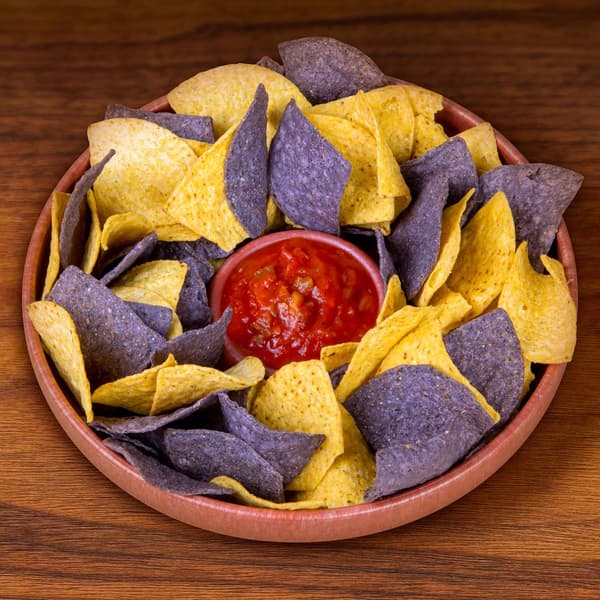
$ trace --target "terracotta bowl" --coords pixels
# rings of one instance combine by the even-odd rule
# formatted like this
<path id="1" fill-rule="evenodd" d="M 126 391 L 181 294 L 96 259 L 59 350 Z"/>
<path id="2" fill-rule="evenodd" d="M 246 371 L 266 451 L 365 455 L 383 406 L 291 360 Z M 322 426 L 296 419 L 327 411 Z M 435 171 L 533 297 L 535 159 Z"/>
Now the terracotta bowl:
<path id="1" fill-rule="evenodd" d="M 256 253 L 273 245 L 285 240 L 306 240 L 318 242 L 332 250 L 340 250 L 351 257 L 363 268 L 370 280 L 377 295 L 377 302 L 378 308 L 382 306 L 385 294 L 385 286 L 377 265 L 365 252 L 349 242 L 339 237 L 316 231 L 296 229 L 292 229 L 266 235 L 249 242 L 226 259 L 210 283 L 209 303 L 214 321 L 221 316 L 226 307 L 222 302 L 222 296 L 228 280 L 242 262 Z M 229 367 L 243 359 L 247 353 L 227 336 L 225 343 L 223 358 L 224 366 Z M 267 373 L 272 374 L 272 369 L 267 368 Z"/>
<path id="2" fill-rule="evenodd" d="M 496 437 L 468 458 L 444 474 L 422 485 L 371 503 L 336 509 L 290 512 L 248 507 L 204 497 L 186 497 L 162 491 L 148 484 L 121 458 L 104 446 L 99 438 L 86 424 L 44 353 L 40 341 L 26 313 L 26 305 L 39 298 L 44 278 L 50 237 L 51 203 L 48 199 L 36 224 L 29 246 L 24 269 L 22 293 L 24 331 L 33 368 L 43 394 L 55 417 L 73 442 L 94 466 L 125 491 L 154 509 L 193 526 L 231 536 L 255 540 L 283 542 L 313 542 L 353 538 L 391 529 L 424 517 L 454 502 L 481 484 L 502 466 L 520 447 L 536 427 L 554 397 L 565 370 L 566 364 L 546 366 L 539 374 L 535 388 L 517 414 Z M 573 298 L 577 302 L 577 279 L 574 255 L 566 224 L 562 222 L 556 238 L 556 255 L 563 264 Z M 446 99 L 439 119 L 452 134 L 476 125 L 483 120 L 463 107 Z M 88 166 L 90 153 L 86 150 L 70 167 L 55 187 L 60 191 L 69 191 Z M 497 133 L 498 147 L 505 163 L 523 163 L 527 160 L 505 137 Z M 162 97 L 144 106 L 149 110 L 169 110 L 167 99 Z"/>

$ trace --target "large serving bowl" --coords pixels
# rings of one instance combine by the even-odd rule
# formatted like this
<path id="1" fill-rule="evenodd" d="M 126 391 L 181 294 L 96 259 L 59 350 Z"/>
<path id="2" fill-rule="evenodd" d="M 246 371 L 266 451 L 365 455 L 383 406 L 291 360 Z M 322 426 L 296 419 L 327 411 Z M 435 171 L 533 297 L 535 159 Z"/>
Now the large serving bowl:
<path id="1" fill-rule="evenodd" d="M 454 502 L 478 486 L 493 474 L 519 449 L 535 428 L 550 405 L 564 373 L 565 364 L 541 367 L 530 394 L 517 413 L 494 438 L 446 473 L 426 483 L 378 501 L 343 508 L 296 511 L 284 511 L 249 507 L 201 496 L 182 496 L 163 491 L 146 483 L 128 463 L 106 447 L 96 433 L 85 423 L 71 394 L 63 384 L 45 353 L 26 311 L 27 304 L 39 299 L 46 270 L 51 224 L 51 202 L 50 198 L 41 212 L 31 238 L 24 268 L 22 294 L 24 333 L 33 368 L 43 394 L 54 415 L 68 436 L 90 462 L 119 487 L 147 505 L 169 516 L 202 529 L 247 539 L 283 542 L 313 542 L 352 538 L 395 528 L 426 516 Z M 567 226 L 562 221 L 555 242 L 555 254 L 564 266 L 571 294 L 577 303 L 577 280 L 575 260 Z M 446 98 L 439 119 L 450 135 L 479 124 L 483 119 Z M 87 149 L 70 167 L 57 184 L 56 190 L 67 192 L 89 166 L 89 153 Z M 503 162 L 510 164 L 527 162 L 524 156 L 503 136 L 496 131 L 498 146 Z M 143 109 L 158 111 L 170 109 L 166 97 L 161 97 L 146 105 Z"/>

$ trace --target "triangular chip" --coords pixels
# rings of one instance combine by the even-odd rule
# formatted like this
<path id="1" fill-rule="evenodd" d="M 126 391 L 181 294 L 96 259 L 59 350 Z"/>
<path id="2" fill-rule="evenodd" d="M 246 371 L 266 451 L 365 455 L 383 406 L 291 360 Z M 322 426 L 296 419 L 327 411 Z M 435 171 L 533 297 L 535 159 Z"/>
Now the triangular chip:
<path id="1" fill-rule="evenodd" d="M 478 174 L 484 173 L 502 165 L 498 152 L 498 149 L 494 130 L 490 123 L 483 122 L 478 125 L 465 130 L 457 135 L 464 139 L 477 169 Z"/>
<path id="2" fill-rule="evenodd" d="M 498 302 L 498 306 L 506 311 L 514 324 L 525 358 L 536 363 L 552 364 L 568 362 L 572 359 L 576 341 L 576 330 L 577 310 L 569 289 L 562 264 L 555 259 L 542 255 L 541 262 L 548 271 L 547 275 L 536 272 L 532 267 L 528 259 L 527 242 L 522 242 L 516 253 Z"/>
<path id="3" fill-rule="evenodd" d="M 475 215 L 462 231 L 460 252 L 447 282 L 449 288 L 462 294 L 472 307 L 472 317 L 481 314 L 499 294 L 505 282 L 515 251 L 515 230 L 511 210 L 506 197 L 503 192 L 498 192 Z"/>
<path id="4" fill-rule="evenodd" d="M 113 253 L 133 245 L 147 235 L 152 232 L 152 225 L 143 215 L 133 212 L 114 214 L 107 218 L 103 225 L 101 237 L 101 249 L 105 252 L 109 250 Z"/>
<path id="5" fill-rule="evenodd" d="M 388 281 L 384 298 L 381 308 L 376 321 L 377 326 L 395 312 L 401 309 L 407 304 L 405 296 L 401 286 L 400 280 L 397 274 L 394 274 Z"/>
<path id="6" fill-rule="evenodd" d="M 265 372 L 262 362 L 254 357 L 246 357 L 240 362 L 224 372 L 213 368 L 196 365 L 178 365 L 162 369 L 158 375 L 156 392 L 150 414 L 153 415 L 158 414 L 193 403 L 200 398 L 218 390 L 238 390 L 253 386 L 264 378 Z"/>
<path id="7" fill-rule="evenodd" d="M 327 371 L 331 371 L 343 365 L 349 363 L 358 345 L 358 342 L 345 342 L 337 344 L 322 347 L 320 353 L 320 360 L 322 360 Z"/>
<path id="8" fill-rule="evenodd" d="M 49 354 L 61 376 L 75 396 L 83 410 L 87 421 L 91 422 L 93 418 L 90 383 L 87 376 L 84 359 L 75 325 L 72 318 L 66 310 L 57 304 L 47 301 L 38 301 L 29 305 L 27 311 L 34 327 L 42 340 L 45 349 Z"/>
<path id="9" fill-rule="evenodd" d="M 328 374 L 320 360 L 310 360 L 298 362 L 289 363 L 274 373 L 259 389 L 252 402 L 251 413 L 261 422 L 271 428 L 283 430 L 325 435 L 326 439 L 297 477 L 288 484 L 287 489 L 294 490 L 312 490 L 319 483 L 337 456 L 343 452 L 344 445 L 341 413 Z"/>
<path id="10" fill-rule="evenodd" d="M 176 185 L 180 182 L 197 158 L 195 154 L 184 141 L 168 130 L 153 123 L 139 119 L 119 118 L 94 123 L 88 127 L 91 165 L 95 165 L 111 148 L 115 148 L 116 154 L 107 164 L 93 185 L 101 224 L 111 215 L 128 212 L 136 212 L 146 217 L 161 239 L 195 239 L 194 234 L 178 223 L 164 211 L 165 203 Z"/>
<path id="11" fill-rule="evenodd" d="M 446 333 L 461 323 L 471 311 L 472 307 L 460 293 L 452 291 L 446 284 L 443 284 L 431 299 L 430 305 L 437 308 L 436 317 L 443 332 Z"/>
<path id="12" fill-rule="evenodd" d="M 65 209 L 69 198 L 69 194 L 57 191 L 53 191 L 52 195 L 51 214 L 51 234 L 50 247 L 47 270 L 42 295 L 43 299 L 51 288 L 59 274 L 60 268 L 59 238 L 60 226 Z"/>
<path id="13" fill-rule="evenodd" d="M 94 194 L 92 190 L 88 190 L 87 195 L 87 202 L 90 218 L 90 222 L 88 236 L 84 248 L 84 253 L 81 265 L 82 270 L 86 273 L 92 273 L 100 254 L 101 238 L 101 231 L 95 198 Z"/>
<path id="14" fill-rule="evenodd" d="M 149 415 L 156 390 L 157 373 L 163 368 L 170 367 L 178 364 L 173 356 L 169 355 L 161 364 L 143 371 L 105 384 L 95 389 L 92 395 L 92 403 L 120 407 L 138 415 Z"/>
<path id="15" fill-rule="evenodd" d="M 257 65 L 238 63 L 220 66 L 200 73 L 181 83 L 166 95 L 169 103 L 176 112 L 194 115 L 208 115 L 212 116 L 215 136 L 218 139 L 232 126 L 241 120 L 251 102 L 258 84 L 263 84 L 269 97 L 268 112 L 269 121 L 276 125 L 290 99 L 294 99 L 301 109 L 310 105 L 297 87 L 288 79 L 273 70 Z"/>

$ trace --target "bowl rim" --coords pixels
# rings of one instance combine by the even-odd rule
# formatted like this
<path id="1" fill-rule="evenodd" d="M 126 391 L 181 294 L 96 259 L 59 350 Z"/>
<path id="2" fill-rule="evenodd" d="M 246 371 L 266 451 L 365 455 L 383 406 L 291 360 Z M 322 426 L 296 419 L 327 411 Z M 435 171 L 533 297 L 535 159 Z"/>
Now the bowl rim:
<path id="1" fill-rule="evenodd" d="M 336 249 L 353 258 L 356 263 L 361 265 L 374 286 L 377 299 L 378 313 L 383 305 L 385 294 L 385 285 L 378 266 L 362 249 L 343 238 L 319 231 L 300 229 L 289 229 L 265 234 L 248 242 L 236 250 L 224 260 L 209 285 L 208 301 L 214 321 L 221 317 L 225 308 L 222 304 L 222 295 L 228 280 L 240 263 L 254 254 L 281 242 L 293 240 L 304 240 L 316 242 L 331 249 Z M 226 336 L 224 348 L 223 361 L 224 366 L 232 366 L 249 354 L 242 347 Z M 271 374 L 275 371 L 265 363 L 266 373 Z"/>
<path id="2" fill-rule="evenodd" d="M 476 488 L 505 464 L 517 451 L 531 434 L 547 410 L 559 386 L 567 364 L 545 365 L 537 384 L 517 413 L 493 439 L 445 473 L 423 484 L 376 501 L 342 508 L 290 511 L 245 506 L 203 496 L 182 496 L 161 490 L 149 484 L 121 457 L 106 447 L 98 436 L 86 423 L 65 392 L 44 352 L 41 342 L 27 314 L 27 306 L 38 298 L 50 234 L 52 193 L 36 221 L 28 248 L 23 271 L 22 298 L 22 318 L 26 345 L 37 381 L 48 405 L 67 435 L 87 459 L 110 480 L 126 492 L 148 506 L 173 518 L 205 530 L 243 539 L 276 542 L 322 542 L 353 538 L 389 530 L 417 520 L 444 508 Z M 561 220 L 555 243 L 558 259 L 563 263 L 568 284 L 576 306 L 578 301 L 577 273 L 573 249 L 565 221 Z M 457 132 L 485 121 L 466 108 L 445 97 L 439 121 Z M 53 189 L 67 192 L 89 165 L 89 148 L 71 164 Z M 505 137 L 494 129 L 501 156 L 506 164 L 526 163 L 526 157 Z M 145 110 L 157 111 L 170 109 L 166 96 L 162 96 L 141 107 Z M 393 78 L 394 83 L 402 85 L 416 85 Z"/>

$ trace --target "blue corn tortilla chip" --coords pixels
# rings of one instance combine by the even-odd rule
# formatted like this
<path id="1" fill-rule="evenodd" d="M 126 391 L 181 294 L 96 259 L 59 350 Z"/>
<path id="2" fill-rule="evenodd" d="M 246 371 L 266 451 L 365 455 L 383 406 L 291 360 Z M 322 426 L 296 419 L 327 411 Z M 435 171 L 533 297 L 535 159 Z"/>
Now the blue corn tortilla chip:
<path id="1" fill-rule="evenodd" d="M 503 191 L 507 197 L 512 211 L 515 224 L 517 245 L 523 241 L 527 241 L 530 263 L 539 272 L 543 272 L 544 268 L 539 257 L 549 252 L 557 232 L 563 214 L 577 193 L 583 181 L 583 176 L 573 171 L 554 165 L 539 163 L 505 165 L 484 173 L 480 178 L 474 206 L 469 217 L 498 191 Z"/>
<path id="2" fill-rule="evenodd" d="M 416 296 L 434 267 L 440 250 L 442 222 L 442 214 L 448 194 L 448 178 L 442 175 L 430 177 L 425 181 L 407 209 L 401 213 L 393 227 L 391 234 L 387 237 L 386 242 L 407 298 L 411 300 Z"/>
<path id="3" fill-rule="evenodd" d="M 170 340 L 166 340 L 162 345 L 158 347 L 152 359 L 153 365 L 162 364 L 171 353 L 179 364 L 195 364 L 214 368 L 218 364 L 223 352 L 227 329 L 232 319 L 232 308 L 227 308 L 218 320 L 200 329 L 190 330 Z"/>
<path id="4" fill-rule="evenodd" d="M 396 272 L 392 256 L 387 247 L 385 242 L 385 238 L 382 232 L 378 228 L 375 231 L 378 259 L 378 264 L 380 273 L 386 287 L 389 280 Z"/>
<path id="5" fill-rule="evenodd" d="M 348 363 L 339 366 L 330 371 L 329 370 L 329 375 L 332 386 L 335 390 L 339 384 L 348 368 Z"/>
<path id="6" fill-rule="evenodd" d="M 270 429 L 258 421 L 243 408 L 223 394 L 219 398 L 223 415 L 223 422 L 225 431 L 245 441 L 264 458 L 282 475 L 284 486 L 297 476 L 308 462 L 318 447 L 325 441 L 325 435 L 282 431 Z"/>
<path id="7" fill-rule="evenodd" d="M 145 434 L 158 430 L 171 424 L 181 422 L 198 413 L 202 413 L 217 405 L 220 396 L 225 394 L 217 392 L 201 398 L 192 404 L 161 415 L 147 416 L 107 417 L 96 416 L 90 425 L 94 430 L 113 437 L 127 435 Z"/>
<path id="8" fill-rule="evenodd" d="M 194 115 L 178 114 L 167 112 L 156 112 L 134 109 L 118 104 L 111 104 L 107 106 L 104 119 L 123 118 L 134 118 L 146 120 L 154 123 L 169 130 L 177 136 L 187 139 L 211 143 L 214 143 L 214 136 L 212 120 L 211 116 L 198 116 Z"/>
<path id="9" fill-rule="evenodd" d="M 222 250 L 216 245 L 202 237 L 198 240 L 193 242 L 173 242 L 159 241 L 155 246 L 152 252 L 149 260 L 178 260 L 187 264 L 189 271 L 191 262 L 195 263 L 195 269 L 205 283 L 208 283 L 214 275 L 214 268 L 210 262 L 211 258 L 223 258 L 228 254 L 223 251 L 219 252 L 211 249 L 213 247 Z"/>
<path id="10" fill-rule="evenodd" d="M 180 320 L 184 330 L 193 330 L 204 326 L 210 322 L 211 312 L 208 301 L 206 286 L 203 279 L 201 271 L 201 263 L 190 257 L 185 257 L 180 260 L 185 263 L 188 267 L 176 308 L 176 312 Z"/>
<path id="11" fill-rule="evenodd" d="M 524 386 L 524 363 L 520 345 L 515 329 L 507 313 L 502 309 L 496 309 L 464 324 L 444 336 L 444 343 L 453 362 L 474 387 L 481 392 L 488 402 L 501 416 L 499 424 L 506 422 L 518 404 Z"/>
<path id="12" fill-rule="evenodd" d="M 267 168 L 267 113 L 268 95 L 262 83 L 257 88 L 252 103 L 236 130 L 227 153 L 224 172 L 225 192 L 228 204 L 242 226 L 253 239 L 260 236 L 266 228 L 267 222 L 266 212 L 268 191 Z"/>
<path id="13" fill-rule="evenodd" d="M 272 58 L 268 56 L 264 56 L 258 60 L 256 64 L 263 67 L 267 68 L 280 74 L 284 76 L 284 69 L 282 65 Z"/>
<path id="14" fill-rule="evenodd" d="M 92 187 L 95 181 L 107 163 L 116 152 L 111 149 L 104 158 L 86 171 L 76 183 L 67 203 L 60 227 L 59 238 L 59 251 L 61 267 L 64 269 L 71 265 L 81 266 L 90 221 L 88 213 L 87 198 L 87 193 Z"/>
<path id="15" fill-rule="evenodd" d="M 143 452 L 132 443 L 121 439 L 107 438 L 103 442 L 107 447 L 120 455 L 137 470 L 146 482 L 162 490 L 177 494 L 189 496 L 195 495 L 230 496 L 231 492 L 227 489 L 216 486 L 206 481 L 200 481 L 175 470 L 161 462 L 152 456 Z"/>
<path id="16" fill-rule="evenodd" d="M 375 455 L 376 463 L 376 476 L 372 486 L 365 492 L 364 501 L 370 502 L 380 498 L 423 483 L 444 473 L 457 462 L 465 456 L 469 442 L 460 433 L 460 424 L 457 420 L 447 426 L 446 430 L 426 440 L 418 440 L 412 443 L 400 443 L 378 450 Z"/>
<path id="17" fill-rule="evenodd" d="M 313 104 L 323 103 L 355 94 L 360 90 L 366 91 L 387 85 L 388 80 L 372 59 L 356 48 L 332 38 L 326 37 L 306 37 L 280 43 L 278 47 L 283 64 L 285 76 L 297 85 L 307 99 Z"/>
<path id="18" fill-rule="evenodd" d="M 334 146 L 323 137 L 301 112 L 292 99 L 285 109 L 277 131 L 272 141 L 269 156 L 269 185 L 270 193 L 280 210 L 294 223 L 307 229 L 317 230 L 336 235 L 340 234 L 339 215 L 340 202 L 351 172 L 351 165 Z"/>
<path id="19" fill-rule="evenodd" d="M 172 311 L 167 307 L 131 301 L 126 301 L 126 304 L 131 307 L 146 325 L 164 337 L 167 335 L 172 321 Z"/>
<path id="20" fill-rule="evenodd" d="M 113 268 L 102 276 L 100 282 L 107 286 L 137 263 L 142 262 L 149 258 L 159 238 L 155 232 L 151 232 L 134 245 L 121 259 Z"/>
<path id="21" fill-rule="evenodd" d="M 133 309 L 95 278 L 84 273 L 78 267 L 70 266 L 61 273 L 46 299 L 60 305 L 71 315 L 79 337 L 87 374 L 93 386 L 134 374 L 147 368 L 156 349 L 165 339 L 146 325 Z"/>
<path id="22" fill-rule="evenodd" d="M 455 435 L 463 440 L 466 453 L 494 424 L 493 419 L 478 402 L 468 388 L 429 365 L 400 365 L 384 372 L 370 380 L 353 393 L 344 405 L 354 418 L 362 434 L 375 450 L 399 444 L 412 444 L 425 441 L 442 433 L 457 419 L 462 424 Z"/>
<path id="23" fill-rule="evenodd" d="M 208 481 L 220 475 L 226 475 L 238 481 L 252 493 L 263 498 L 276 502 L 284 501 L 283 480 L 281 474 L 248 444 L 239 438 L 226 432 L 209 430 L 189 430 L 165 429 L 163 441 L 165 454 L 171 464 L 178 470 L 193 478 Z"/>
<path id="24" fill-rule="evenodd" d="M 447 204 L 453 204 L 457 202 L 472 188 L 478 188 L 478 177 L 477 170 L 471 155 L 465 142 L 461 137 L 454 137 L 419 157 L 406 162 L 400 166 L 402 174 L 413 195 L 417 195 L 425 186 L 431 178 L 446 178 L 448 182 L 448 193 Z"/>

